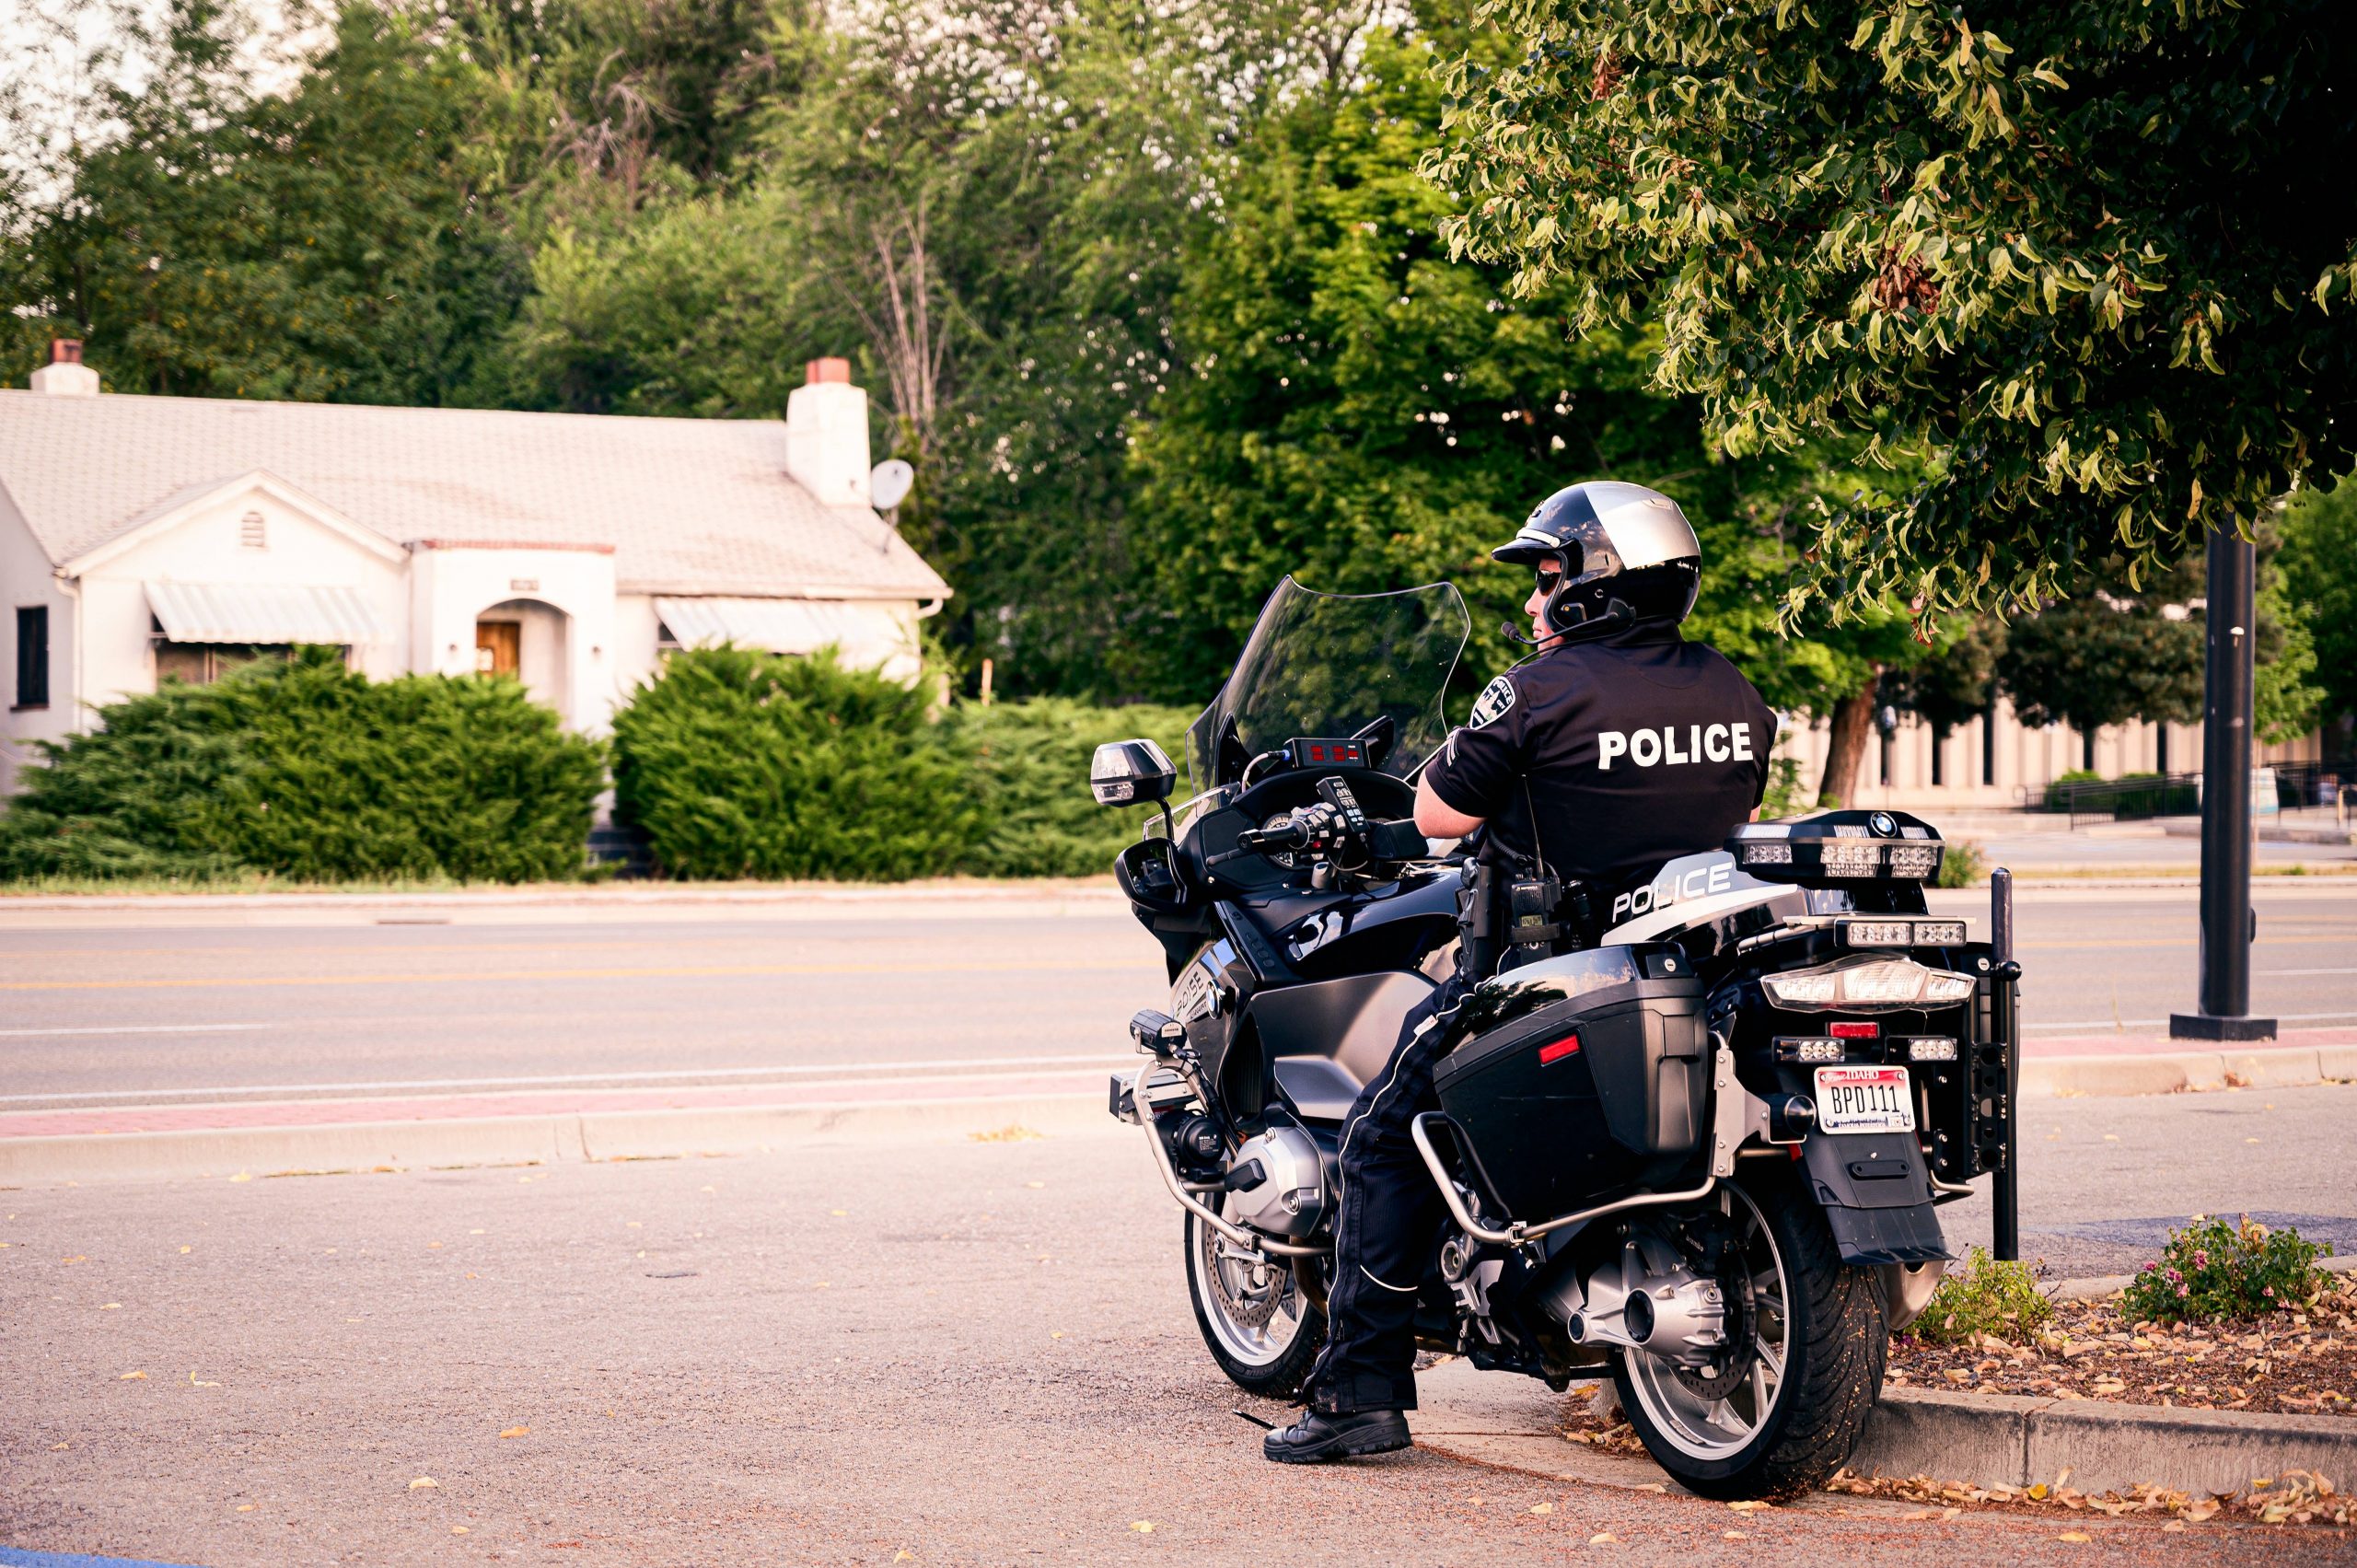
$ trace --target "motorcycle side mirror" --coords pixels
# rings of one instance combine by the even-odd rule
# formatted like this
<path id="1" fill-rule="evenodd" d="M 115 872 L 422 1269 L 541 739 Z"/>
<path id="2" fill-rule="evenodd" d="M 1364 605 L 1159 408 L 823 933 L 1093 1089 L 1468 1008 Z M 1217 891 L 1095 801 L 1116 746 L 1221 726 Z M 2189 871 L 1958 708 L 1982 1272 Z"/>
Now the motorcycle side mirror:
<path id="1" fill-rule="evenodd" d="M 1106 743 L 1097 748 L 1091 763 L 1089 784 L 1097 802 L 1106 806 L 1121 806 L 1165 801 L 1172 792 L 1177 779 L 1176 769 L 1156 741 L 1140 738 Z"/>

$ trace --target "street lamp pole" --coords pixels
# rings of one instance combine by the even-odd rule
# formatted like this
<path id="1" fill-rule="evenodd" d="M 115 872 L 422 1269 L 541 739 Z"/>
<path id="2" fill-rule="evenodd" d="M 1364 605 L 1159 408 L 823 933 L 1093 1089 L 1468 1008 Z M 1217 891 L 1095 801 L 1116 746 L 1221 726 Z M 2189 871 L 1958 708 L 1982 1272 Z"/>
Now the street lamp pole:
<path id="1" fill-rule="evenodd" d="M 2199 1012 L 2171 1016 L 2172 1037 L 2216 1041 L 2268 1040 L 2277 1035 L 2275 1019 L 2249 1016 L 2250 947 L 2256 935 L 2250 902 L 2253 825 L 2251 812 L 2251 736 L 2254 696 L 2255 554 L 2253 544 L 2229 532 L 2212 531 L 2208 537 Z"/>

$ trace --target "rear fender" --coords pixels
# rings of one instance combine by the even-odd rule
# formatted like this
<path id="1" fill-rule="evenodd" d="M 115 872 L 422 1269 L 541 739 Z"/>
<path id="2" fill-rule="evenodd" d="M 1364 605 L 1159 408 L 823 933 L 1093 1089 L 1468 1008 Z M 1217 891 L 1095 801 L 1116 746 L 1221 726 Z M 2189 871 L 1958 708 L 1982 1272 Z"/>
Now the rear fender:
<path id="1" fill-rule="evenodd" d="M 1946 1248 L 1933 1205 L 1928 1171 L 1913 1136 L 1904 1133 L 1832 1135 L 1819 1132 L 1807 1138 L 1802 1149 L 1811 1191 L 1822 1205 L 1845 1264 L 1885 1265 L 1945 1260 L 1954 1256 Z"/>

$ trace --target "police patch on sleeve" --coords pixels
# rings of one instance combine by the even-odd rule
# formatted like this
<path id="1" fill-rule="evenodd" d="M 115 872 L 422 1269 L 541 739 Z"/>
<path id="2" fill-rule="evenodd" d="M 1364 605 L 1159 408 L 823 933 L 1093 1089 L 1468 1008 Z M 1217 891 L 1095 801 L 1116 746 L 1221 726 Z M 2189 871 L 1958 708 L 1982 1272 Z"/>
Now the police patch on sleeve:
<path id="1" fill-rule="evenodd" d="M 1507 676 L 1500 675 L 1483 689 L 1472 709 L 1469 727 L 1475 729 L 1484 728 L 1505 715 L 1515 706 L 1516 696 L 1515 687 Z"/>

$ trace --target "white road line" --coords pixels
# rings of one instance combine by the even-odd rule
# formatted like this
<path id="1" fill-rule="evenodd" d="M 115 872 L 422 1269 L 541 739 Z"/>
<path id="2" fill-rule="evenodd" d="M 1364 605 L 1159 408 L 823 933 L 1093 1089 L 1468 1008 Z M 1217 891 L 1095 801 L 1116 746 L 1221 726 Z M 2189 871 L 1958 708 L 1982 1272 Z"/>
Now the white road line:
<path id="1" fill-rule="evenodd" d="M 2083 1020 L 2064 1022 L 2030 1023 L 2023 1027 L 2027 1030 L 2088 1029 L 2106 1030 L 2125 1028 L 2167 1025 L 2170 1018 L 2157 1018 Z M 2273 1016 L 2278 1022 L 2294 1022 L 2357 1018 L 2357 1011 L 2300 1014 L 2278 1014 Z"/>
<path id="2" fill-rule="evenodd" d="M 174 1025 L 82 1027 L 0 1029 L 0 1038 L 29 1038 L 41 1037 L 251 1031 L 267 1029 L 276 1026 L 261 1023 L 215 1023 Z"/>
<path id="3" fill-rule="evenodd" d="M 2310 968 L 2254 971 L 2259 976 L 2296 976 L 2347 975 L 2357 974 L 2357 968 Z"/>
<path id="4" fill-rule="evenodd" d="M 1121 1065 L 1120 1058 L 1094 1054 L 877 1063 L 837 1063 L 780 1066 L 654 1071 L 431 1080 L 401 1080 L 257 1086 L 224 1086 L 0 1096 L 0 1103 L 11 1104 L 50 1101 L 273 1095 L 398 1090 L 425 1090 L 633 1083 L 749 1076 L 773 1077 L 824 1073 L 854 1074 L 994 1067 Z"/>

